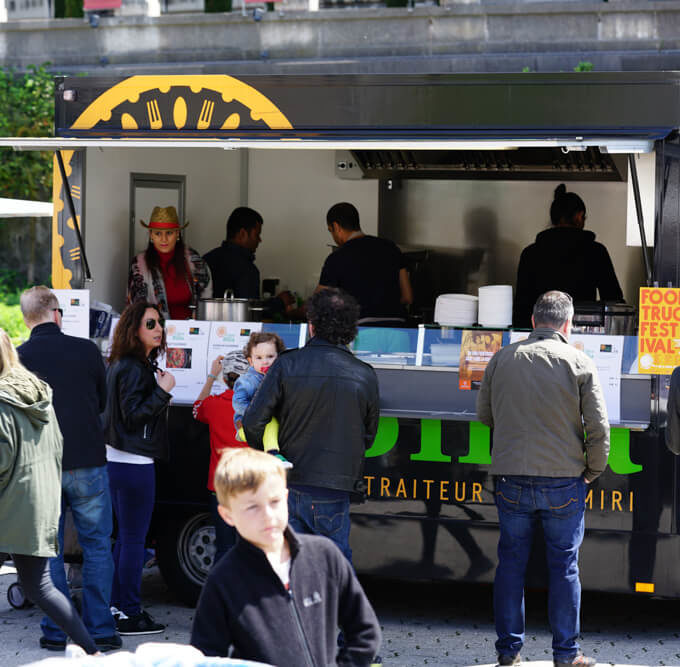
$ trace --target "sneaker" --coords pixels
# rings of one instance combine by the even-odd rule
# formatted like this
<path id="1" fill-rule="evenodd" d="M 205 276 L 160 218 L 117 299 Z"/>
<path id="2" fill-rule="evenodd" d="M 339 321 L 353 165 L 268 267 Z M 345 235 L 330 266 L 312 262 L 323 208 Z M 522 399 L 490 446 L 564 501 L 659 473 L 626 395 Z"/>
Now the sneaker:
<path id="1" fill-rule="evenodd" d="M 120 649 L 122 646 L 122 639 L 117 633 L 112 636 L 108 637 L 95 637 L 94 641 L 99 651 L 104 652 Z"/>
<path id="2" fill-rule="evenodd" d="M 116 622 L 120 619 L 126 619 L 128 618 L 126 614 L 122 611 L 113 606 L 110 607 L 111 614 L 113 618 Z"/>
<path id="3" fill-rule="evenodd" d="M 159 634 L 164 631 L 166 626 L 155 622 L 151 616 L 144 610 L 139 613 L 125 618 L 119 618 L 116 624 L 118 633 L 123 636 L 132 635 Z"/>
<path id="4" fill-rule="evenodd" d="M 521 657 L 519 653 L 514 655 L 498 655 L 498 661 L 497 666 L 506 666 L 517 665 L 521 664 Z"/>
<path id="5" fill-rule="evenodd" d="M 293 464 L 289 461 L 282 455 L 281 455 L 279 451 L 275 450 L 269 450 L 267 453 L 276 457 L 281 463 L 284 469 L 289 469 L 293 468 Z"/>
<path id="6" fill-rule="evenodd" d="M 66 640 L 55 640 L 47 638 L 48 637 L 41 636 L 39 642 L 40 648 L 45 649 L 51 651 L 65 651 L 66 647 Z"/>
<path id="7" fill-rule="evenodd" d="M 372 664 L 371 662 L 371 667 L 382 667 L 383 665 L 383 661 L 381 656 L 377 654 L 374 658 Z"/>
<path id="8" fill-rule="evenodd" d="M 583 654 L 579 653 L 571 660 L 567 662 L 554 661 L 554 667 L 568 667 L 572 665 L 582 667 L 592 667 L 597 664 L 595 659 L 588 657 L 584 656 Z"/>

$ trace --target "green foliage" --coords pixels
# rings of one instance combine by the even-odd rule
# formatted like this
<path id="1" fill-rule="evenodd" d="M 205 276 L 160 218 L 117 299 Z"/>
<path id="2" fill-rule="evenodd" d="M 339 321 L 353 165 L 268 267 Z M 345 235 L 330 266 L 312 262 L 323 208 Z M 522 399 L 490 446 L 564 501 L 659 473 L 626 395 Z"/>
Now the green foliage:
<path id="1" fill-rule="evenodd" d="M 215 13 L 230 12 L 232 9 L 232 0 L 205 0 L 205 13 Z"/>
<path id="2" fill-rule="evenodd" d="M 83 5 L 83 0 L 64 0 L 64 17 L 80 18 L 84 16 Z"/>
<path id="3" fill-rule="evenodd" d="M 20 344 L 27 340 L 30 334 L 24 323 L 19 305 L 7 305 L 0 302 L 0 328 L 5 330 L 15 346 Z"/>
<path id="4" fill-rule="evenodd" d="M 528 73 L 532 71 L 530 66 L 524 66 L 521 71 L 524 73 Z"/>
<path id="5" fill-rule="evenodd" d="M 0 69 L 0 136 L 19 136 L 36 137 L 53 135 L 54 100 L 54 84 L 52 76 L 47 70 L 45 65 L 30 66 L 24 75 L 18 75 L 12 70 Z M 16 152 L 9 149 L 2 149 L 0 153 L 0 196 L 13 198 L 46 200 L 51 198 L 52 174 L 52 154 L 29 151 Z"/>
<path id="6" fill-rule="evenodd" d="M 18 345 L 27 339 L 30 333 L 24 324 L 19 305 L 19 300 L 21 293 L 27 286 L 24 279 L 20 275 L 13 271 L 5 270 L 0 270 L 0 328 L 5 330 L 15 345 Z"/>
<path id="7" fill-rule="evenodd" d="M 594 66 L 592 62 L 588 61 L 580 61 L 574 68 L 574 72 L 589 72 L 594 70 Z"/>

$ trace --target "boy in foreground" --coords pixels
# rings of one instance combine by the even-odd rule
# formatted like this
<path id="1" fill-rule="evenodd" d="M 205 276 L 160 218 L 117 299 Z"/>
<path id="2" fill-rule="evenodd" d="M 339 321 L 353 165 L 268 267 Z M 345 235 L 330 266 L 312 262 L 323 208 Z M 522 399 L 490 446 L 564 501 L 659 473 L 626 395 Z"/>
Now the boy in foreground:
<path id="1" fill-rule="evenodd" d="M 377 618 L 350 565 L 337 547 L 326 537 L 295 534 L 289 526 L 285 469 L 277 458 L 249 448 L 226 451 L 217 467 L 215 481 L 219 513 L 228 524 L 236 528 L 239 536 L 236 545 L 211 571 L 201 594 L 192 629 L 191 644 L 208 656 L 231 657 L 258 661 L 284 667 L 369 666 L 378 650 L 381 636 Z M 344 632 L 344 645 L 338 648 L 338 627 Z"/>

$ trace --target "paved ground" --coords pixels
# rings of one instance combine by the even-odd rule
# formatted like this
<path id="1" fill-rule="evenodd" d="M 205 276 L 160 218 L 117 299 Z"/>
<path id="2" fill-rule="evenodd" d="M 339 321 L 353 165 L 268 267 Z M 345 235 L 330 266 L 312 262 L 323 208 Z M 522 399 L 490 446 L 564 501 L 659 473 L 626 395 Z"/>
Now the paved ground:
<path id="1" fill-rule="evenodd" d="M 491 609 L 491 588 L 483 586 L 409 584 L 394 582 L 365 581 L 366 590 L 373 602 L 383 627 L 384 639 L 382 653 L 386 667 L 447 666 L 486 666 L 494 659 L 494 636 Z M 680 601 L 674 601 L 592 594 L 583 597 L 583 647 L 602 664 L 631 667 L 657 665 L 680 666 Z M 16 579 L 10 568 L 5 567 L 0 570 L 0 625 L 2 629 L 0 648 L 0 667 L 14 667 L 55 655 L 38 648 L 40 614 L 36 609 L 14 610 L 7 602 L 6 589 Z M 124 638 L 124 649 L 132 650 L 145 640 L 185 643 L 188 639 L 193 611 L 177 602 L 165 585 L 156 568 L 145 572 L 143 596 L 151 614 L 169 627 L 162 635 L 137 639 Z M 550 656 L 550 638 L 545 617 L 545 594 L 533 591 L 528 597 L 527 639 L 523 658 L 537 667 L 552 667 Z"/>

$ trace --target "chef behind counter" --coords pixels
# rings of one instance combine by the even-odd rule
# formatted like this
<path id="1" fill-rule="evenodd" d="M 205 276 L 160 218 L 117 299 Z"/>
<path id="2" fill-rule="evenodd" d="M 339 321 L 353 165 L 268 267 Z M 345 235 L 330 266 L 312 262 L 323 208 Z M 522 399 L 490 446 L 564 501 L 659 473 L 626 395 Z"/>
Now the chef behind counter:
<path id="1" fill-rule="evenodd" d="M 329 287 L 341 288 L 353 296 L 361 307 L 359 326 L 381 327 L 398 327 L 406 322 L 406 306 L 413 302 L 413 294 L 409 276 L 403 256 L 399 248 L 392 241 L 364 234 L 361 229 L 358 210 L 352 204 L 343 202 L 336 204 L 329 209 L 326 216 L 328 231 L 339 248 L 326 259 L 322 269 L 317 291 Z"/>
<path id="2" fill-rule="evenodd" d="M 582 199 L 575 193 L 566 191 L 566 186 L 562 184 L 556 188 L 550 211 L 552 227 L 539 233 L 535 242 L 524 249 L 519 262 L 513 318 L 513 326 L 523 328 L 531 328 L 531 315 L 534 304 L 540 295 L 552 289 L 568 293 L 575 302 L 595 302 L 598 294 L 601 301 L 616 302 L 623 301 L 623 294 L 607 249 L 604 245 L 595 241 L 595 233 L 584 230 L 587 210 Z"/>

